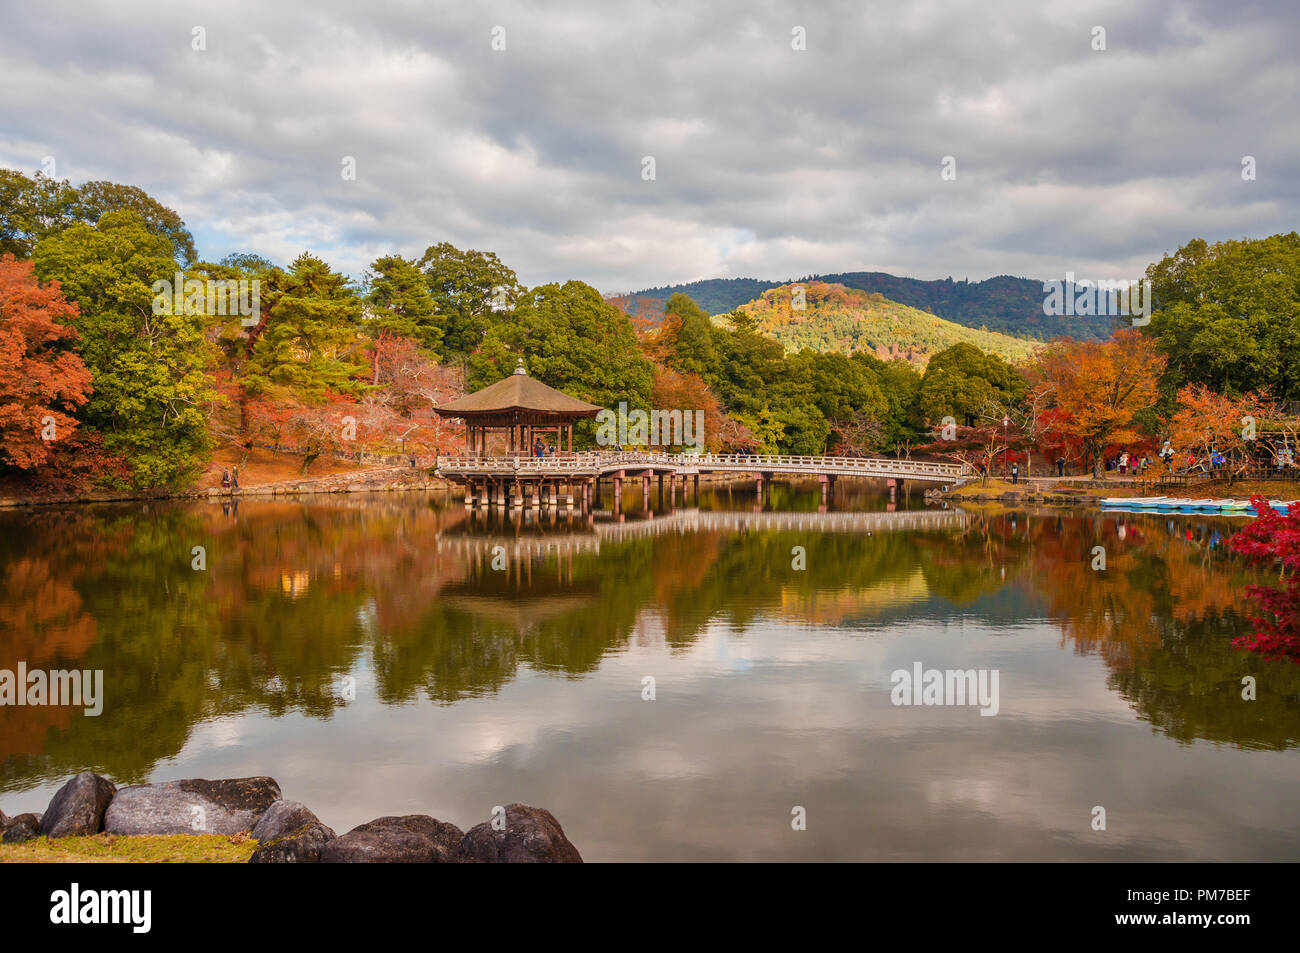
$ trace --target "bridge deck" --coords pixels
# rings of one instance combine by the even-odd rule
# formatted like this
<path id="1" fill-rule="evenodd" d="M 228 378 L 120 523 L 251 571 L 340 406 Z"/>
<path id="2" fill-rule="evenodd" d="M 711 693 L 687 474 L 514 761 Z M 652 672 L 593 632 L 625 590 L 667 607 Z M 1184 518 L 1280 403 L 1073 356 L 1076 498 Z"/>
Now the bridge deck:
<path id="1" fill-rule="evenodd" d="M 536 481 L 581 480 L 597 479 L 611 475 L 656 474 L 681 476 L 720 472 L 747 472 L 765 475 L 849 476 L 920 481 L 945 484 L 956 484 L 969 475 L 969 470 L 961 464 L 879 458 L 823 456 L 715 454 L 677 454 L 628 451 L 588 451 L 543 457 L 517 456 L 439 456 L 436 470 L 438 475 L 455 480 L 503 479 Z"/>

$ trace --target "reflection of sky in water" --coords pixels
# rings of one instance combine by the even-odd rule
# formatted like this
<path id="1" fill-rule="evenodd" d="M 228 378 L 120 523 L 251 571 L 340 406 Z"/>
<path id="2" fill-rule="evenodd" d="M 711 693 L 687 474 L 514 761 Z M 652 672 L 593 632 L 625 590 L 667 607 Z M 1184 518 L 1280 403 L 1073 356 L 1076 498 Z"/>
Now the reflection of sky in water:
<path id="1" fill-rule="evenodd" d="M 261 706 L 196 723 L 178 756 L 157 763 L 154 779 L 272 774 L 289 798 L 303 801 L 339 832 L 382 814 L 429 813 L 466 828 L 487 818 L 494 805 L 520 801 L 550 808 L 587 859 L 870 860 L 1055 860 L 1294 859 L 1300 848 L 1300 815 L 1294 797 L 1298 752 L 1257 750 L 1201 740 L 1181 744 L 1137 715 L 1133 702 L 1116 689 L 1105 657 L 1067 645 L 1041 594 L 1024 582 L 997 587 L 958 607 L 929 591 L 919 569 L 863 586 L 783 590 L 742 627 L 715 617 L 687 643 L 670 643 L 658 605 L 642 605 L 630 637 L 609 647 L 590 672 L 540 671 L 524 662 L 497 689 L 437 705 L 419 688 L 403 703 L 382 703 L 369 647 L 350 668 L 356 696 L 325 719 L 290 710 L 272 719 Z M 890 703 L 891 673 L 920 661 L 926 668 L 999 670 L 1000 715 L 981 718 L 977 707 L 895 707 Z M 0 795 L 5 811 L 42 810 L 57 783 Z M 355 609 L 358 630 L 367 645 L 380 633 L 382 614 L 371 599 Z M 791 808 L 807 809 L 808 831 L 790 830 Z M 1106 807 L 1108 831 L 1091 830 L 1093 806 Z M 642 678 L 655 677 L 657 700 L 642 701 Z"/>

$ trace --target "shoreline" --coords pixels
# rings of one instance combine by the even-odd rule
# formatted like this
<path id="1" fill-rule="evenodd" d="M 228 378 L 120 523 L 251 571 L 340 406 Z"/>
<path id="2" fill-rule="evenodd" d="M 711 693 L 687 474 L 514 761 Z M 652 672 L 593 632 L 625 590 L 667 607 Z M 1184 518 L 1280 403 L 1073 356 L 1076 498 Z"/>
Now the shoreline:
<path id="1" fill-rule="evenodd" d="M 42 813 L 30 812 L 8 817 L 0 810 L 0 862 L 133 861 L 141 862 L 352 863 L 583 863 L 580 854 L 549 810 L 518 803 L 490 806 L 480 822 L 466 830 L 428 815 L 383 816 L 338 835 L 302 803 L 283 799 L 279 783 L 267 776 L 220 779 L 189 779 L 120 786 L 88 770 L 74 776 L 57 790 Z"/>

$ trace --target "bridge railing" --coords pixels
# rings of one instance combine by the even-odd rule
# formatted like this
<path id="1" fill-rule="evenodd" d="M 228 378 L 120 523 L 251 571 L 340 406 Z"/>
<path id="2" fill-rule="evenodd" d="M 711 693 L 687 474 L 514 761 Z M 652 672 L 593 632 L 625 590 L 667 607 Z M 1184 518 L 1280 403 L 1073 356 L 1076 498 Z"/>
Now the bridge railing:
<path id="1" fill-rule="evenodd" d="M 869 458 L 820 455 L 783 455 L 703 454 L 688 457 L 693 465 L 704 467 L 720 467 L 751 470 L 799 470 L 814 473 L 835 470 L 859 470 L 872 473 L 896 473 L 902 476 L 911 475 L 960 476 L 969 471 L 963 464 L 902 460 L 894 458 Z"/>
<path id="2" fill-rule="evenodd" d="M 816 473 L 837 472 L 860 472 L 870 475 L 924 476 L 955 479 L 969 473 L 969 468 L 962 464 L 903 460 L 892 458 L 867 458 L 814 455 L 652 453 L 643 451 L 578 451 L 543 456 L 513 455 L 491 456 L 439 456 L 437 467 L 450 472 L 508 473 L 520 470 L 557 473 L 595 471 L 641 466 L 712 470 L 771 471 Z"/>

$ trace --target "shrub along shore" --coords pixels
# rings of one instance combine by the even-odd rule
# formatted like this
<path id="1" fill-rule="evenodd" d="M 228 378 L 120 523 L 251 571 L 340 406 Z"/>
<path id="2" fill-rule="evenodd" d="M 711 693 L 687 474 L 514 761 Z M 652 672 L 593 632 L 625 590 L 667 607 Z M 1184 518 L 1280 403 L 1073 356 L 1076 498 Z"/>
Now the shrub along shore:
<path id="1" fill-rule="evenodd" d="M 192 779 L 120 787 L 100 775 L 83 771 L 58 789 L 44 812 L 7 816 L 0 810 L 0 861 L 21 862 L 239 862 L 262 863 L 581 863 L 581 856 L 550 811 L 521 804 L 492 808 L 491 818 L 466 830 L 427 815 L 384 816 L 338 835 L 300 802 L 283 800 L 278 782 L 268 776 L 220 780 Z"/>

